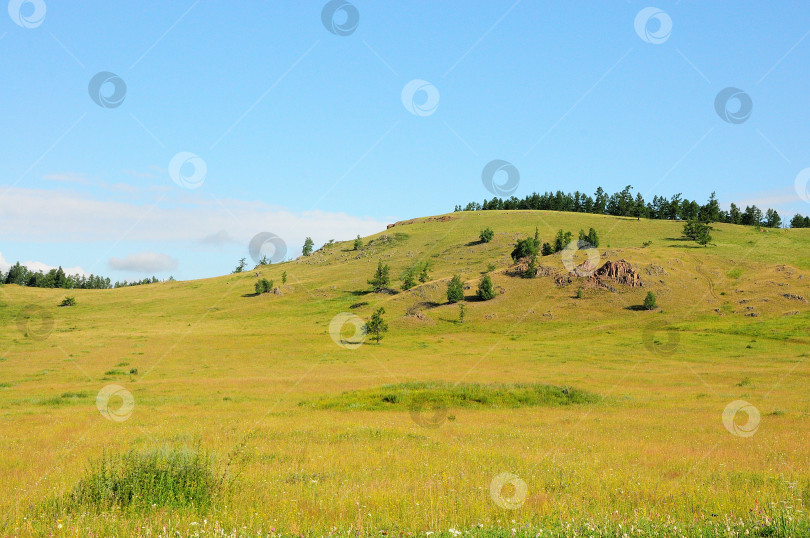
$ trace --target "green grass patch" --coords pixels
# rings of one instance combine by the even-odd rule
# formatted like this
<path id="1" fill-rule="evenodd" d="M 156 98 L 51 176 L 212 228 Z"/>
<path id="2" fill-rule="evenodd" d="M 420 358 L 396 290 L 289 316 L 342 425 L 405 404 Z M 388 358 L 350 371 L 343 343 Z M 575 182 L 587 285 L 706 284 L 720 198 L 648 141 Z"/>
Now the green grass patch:
<path id="1" fill-rule="evenodd" d="M 413 382 L 345 392 L 336 396 L 327 396 L 317 400 L 300 402 L 298 405 L 321 409 L 356 410 L 408 410 L 425 402 L 439 403 L 450 408 L 490 409 L 532 407 L 553 407 L 576 404 L 596 403 L 600 399 L 599 395 L 577 389 L 541 384 L 461 384 Z"/>
<path id="2" fill-rule="evenodd" d="M 738 279 L 742 274 L 742 270 L 739 268 L 734 268 L 730 270 L 726 273 L 726 277 L 733 279 Z"/>
<path id="3" fill-rule="evenodd" d="M 101 512 L 116 510 L 146 511 L 156 508 L 186 508 L 196 510 L 207 510 L 215 499 L 224 489 L 224 475 L 217 474 L 212 456 L 206 452 L 186 449 L 157 449 L 146 452 L 130 451 L 123 454 L 103 454 L 100 458 L 89 463 L 85 474 L 71 491 L 61 497 L 46 501 L 44 508 L 47 513 L 56 514 L 92 511 Z"/>

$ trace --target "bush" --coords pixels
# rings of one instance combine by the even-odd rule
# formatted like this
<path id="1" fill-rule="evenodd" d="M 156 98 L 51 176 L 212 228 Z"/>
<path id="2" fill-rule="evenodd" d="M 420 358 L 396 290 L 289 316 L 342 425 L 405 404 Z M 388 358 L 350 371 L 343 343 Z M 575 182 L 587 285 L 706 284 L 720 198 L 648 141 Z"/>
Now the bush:
<path id="1" fill-rule="evenodd" d="M 596 231 L 592 226 L 589 230 L 588 237 L 587 235 L 587 240 L 591 245 L 592 247 L 597 248 L 599 245 L 599 239 Z"/>
<path id="2" fill-rule="evenodd" d="M 494 288 L 492 281 L 489 275 L 484 275 L 479 283 L 477 291 L 477 297 L 481 300 L 489 300 L 494 298 L 496 294 Z"/>
<path id="3" fill-rule="evenodd" d="M 75 297 L 71 296 L 68 296 L 64 298 L 60 304 L 60 306 L 65 307 L 75 306 L 76 305 L 76 301 Z"/>
<path id="4" fill-rule="evenodd" d="M 711 242 L 712 238 L 710 234 L 711 227 L 706 223 L 694 219 L 686 222 L 683 228 L 682 235 L 690 239 L 695 241 L 699 244 L 704 246 Z"/>
<path id="5" fill-rule="evenodd" d="M 449 303 L 456 303 L 464 299 L 464 295 L 463 284 L 459 275 L 454 275 L 448 284 L 447 293 L 447 298 Z"/>
<path id="6" fill-rule="evenodd" d="M 582 288 L 579 288 L 576 293 L 576 298 L 581 299 L 584 297 L 584 293 Z"/>
<path id="7" fill-rule="evenodd" d="M 553 248 L 550 243 L 547 242 L 542 244 L 542 254 L 543 256 L 547 256 L 553 254 L 554 252 Z"/>
<path id="8" fill-rule="evenodd" d="M 539 230 L 536 228 L 534 237 L 518 240 L 511 254 L 513 261 L 517 261 L 522 258 L 536 256 L 539 252 L 540 247 L 539 234 Z"/>
<path id="9" fill-rule="evenodd" d="M 103 454 L 100 459 L 89 464 L 86 474 L 71 492 L 56 502 L 55 508 L 70 511 L 98 510 L 103 511 L 113 508 L 129 508 L 147 510 L 157 507 L 187 507 L 206 510 L 223 487 L 224 479 L 216 475 L 212 458 L 205 452 L 186 450 L 154 450 L 146 453 L 131 451 L 121 455 Z"/>
<path id="10" fill-rule="evenodd" d="M 492 239 L 494 236 L 494 231 L 490 228 L 488 227 L 486 228 L 480 232 L 479 238 L 481 243 L 489 243 Z"/>
<path id="11" fill-rule="evenodd" d="M 363 243 L 361 239 L 359 233 L 354 241 L 353 246 L 353 250 L 358 250 L 362 247 Z"/>
<path id="12" fill-rule="evenodd" d="M 643 302 L 643 307 L 648 310 L 653 310 L 656 306 L 656 296 L 652 291 L 648 291 Z"/>
<path id="13" fill-rule="evenodd" d="M 257 281 L 254 286 L 256 295 L 260 295 L 261 294 L 270 292 L 273 288 L 273 280 L 268 281 L 268 280 L 263 278 Z"/>

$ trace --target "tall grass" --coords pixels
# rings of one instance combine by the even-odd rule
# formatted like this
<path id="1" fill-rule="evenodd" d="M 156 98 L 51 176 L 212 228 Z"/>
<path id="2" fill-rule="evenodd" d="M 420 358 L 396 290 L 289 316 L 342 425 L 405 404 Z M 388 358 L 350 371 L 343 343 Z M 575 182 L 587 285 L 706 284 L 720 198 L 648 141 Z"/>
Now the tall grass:
<path id="1" fill-rule="evenodd" d="M 213 457 L 205 451 L 184 449 L 157 449 L 146 452 L 130 451 L 123 454 L 104 453 L 100 458 L 89 463 L 85 475 L 71 491 L 61 498 L 51 501 L 49 508 L 58 513 L 89 510 L 94 511 L 104 511 L 112 509 L 146 510 L 157 507 L 186 508 L 205 511 L 223 489 L 224 477 L 216 474 Z"/>

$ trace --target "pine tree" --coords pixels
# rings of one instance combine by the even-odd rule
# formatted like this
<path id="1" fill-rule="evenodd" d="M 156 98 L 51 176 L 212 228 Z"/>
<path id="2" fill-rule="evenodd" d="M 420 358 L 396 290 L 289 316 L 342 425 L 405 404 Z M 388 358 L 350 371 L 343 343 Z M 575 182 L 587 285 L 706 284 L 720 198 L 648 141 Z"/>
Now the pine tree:
<path id="1" fill-rule="evenodd" d="M 377 311 L 375 311 L 365 325 L 365 331 L 367 334 L 371 334 L 378 344 L 382 337 L 382 333 L 387 332 L 388 328 L 387 322 L 383 320 L 382 316 L 385 312 L 384 308 L 380 307 Z"/>
<path id="2" fill-rule="evenodd" d="M 383 266 L 382 261 L 379 259 L 377 269 L 372 279 L 368 280 L 368 283 L 373 287 L 374 291 L 379 292 L 388 287 L 390 283 L 390 279 L 389 275 L 390 269 L 388 265 Z"/>

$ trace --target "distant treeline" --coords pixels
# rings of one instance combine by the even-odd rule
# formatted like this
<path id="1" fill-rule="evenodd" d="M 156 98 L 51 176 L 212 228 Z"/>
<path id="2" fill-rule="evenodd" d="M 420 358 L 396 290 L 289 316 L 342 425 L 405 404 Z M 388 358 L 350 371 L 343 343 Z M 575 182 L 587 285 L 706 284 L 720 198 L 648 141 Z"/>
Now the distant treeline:
<path id="1" fill-rule="evenodd" d="M 457 205 L 454 211 L 505 210 L 547 210 L 601 214 L 665 220 L 699 220 L 705 222 L 720 222 L 776 228 L 782 226 L 782 219 L 774 209 L 767 209 L 764 214 L 756 205 L 747 206 L 743 211 L 732 202 L 728 211 L 722 210 L 719 206 L 714 191 L 706 203 L 701 205 L 696 201 L 682 198 L 681 192 L 668 199 L 663 196 L 654 196 L 651 202 L 646 202 L 641 194 L 632 195 L 632 186 L 628 185 L 622 191 L 609 195 L 600 186 L 592 197 L 582 192 L 566 193 L 559 190 L 555 193 L 549 192 L 542 194 L 534 193 L 522 199 L 513 196 L 508 199 L 494 198 L 481 203 L 471 202 L 464 207 Z M 810 218 L 797 215 L 790 221 L 793 228 L 810 227 Z"/>
<path id="2" fill-rule="evenodd" d="M 156 277 L 146 278 L 142 280 L 130 282 L 125 281 L 112 284 L 110 279 L 92 274 L 88 276 L 80 275 L 66 275 L 61 266 L 56 269 L 52 269 L 46 273 L 30 270 L 18 262 L 9 268 L 7 273 L 0 272 L 0 283 L 9 284 L 17 284 L 23 286 L 43 288 L 88 289 L 106 289 L 160 282 Z M 169 277 L 169 281 L 174 281 L 173 277 Z"/>

